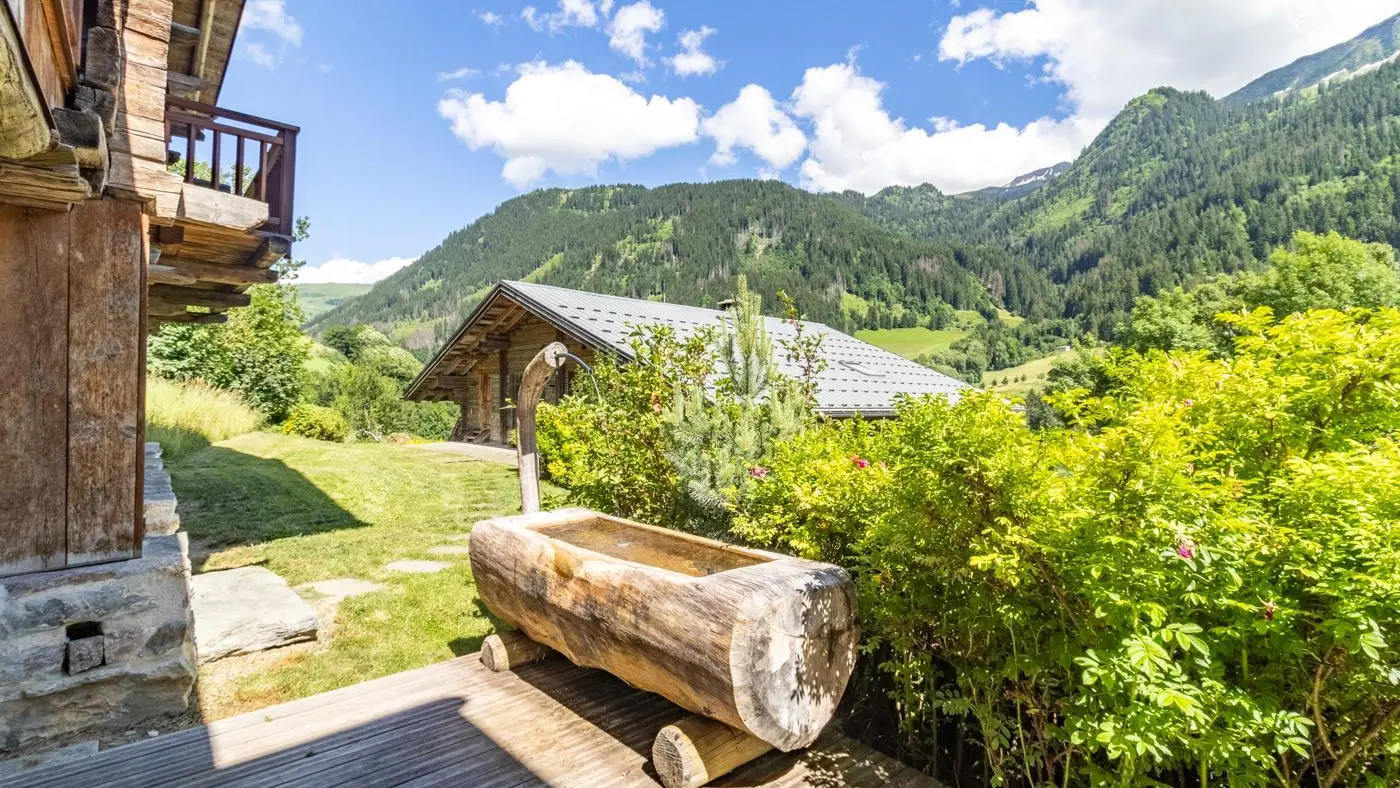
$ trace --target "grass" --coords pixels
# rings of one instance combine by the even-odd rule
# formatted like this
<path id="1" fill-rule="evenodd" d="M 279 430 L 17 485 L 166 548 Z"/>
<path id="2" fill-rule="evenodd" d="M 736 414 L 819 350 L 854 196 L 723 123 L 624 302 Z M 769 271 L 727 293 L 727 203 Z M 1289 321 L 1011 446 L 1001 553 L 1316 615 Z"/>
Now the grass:
<path id="1" fill-rule="evenodd" d="M 1023 395 L 1034 389 L 1043 388 L 1047 381 L 1047 377 L 1055 361 L 1061 357 L 1061 352 L 1037 359 L 1018 366 L 1001 370 L 985 372 L 983 376 L 983 387 L 1007 395 Z M 1003 378 L 1010 381 L 1004 385 L 998 385 Z M 1026 381 L 1016 380 L 1025 375 Z"/>
<path id="2" fill-rule="evenodd" d="M 519 511 L 519 495 L 515 472 L 509 468 L 408 447 L 376 443 L 335 444 L 270 433 L 253 433 L 227 440 L 186 455 L 169 464 L 184 524 L 194 542 L 212 551 L 198 568 L 199 572 L 254 564 L 264 566 L 293 584 L 348 576 L 383 584 L 386 589 L 343 601 L 338 609 L 333 638 L 327 647 L 293 652 L 230 681 L 219 697 L 200 699 L 206 720 L 218 718 L 334 689 L 476 651 L 494 626 L 476 596 L 466 555 L 434 556 L 426 551 L 438 545 L 461 545 L 477 520 Z M 424 558 L 452 563 L 450 568 L 434 574 L 403 574 L 383 569 L 394 560 Z"/>
<path id="3" fill-rule="evenodd" d="M 933 330 L 925 327 L 881 329 L 876 330 L 868 329 L 857 331 L 856 338 L 909 359 L 914 359 L 921 355 L 947 349 L 954 342 L 967 335 L 967 331 L 956 329 Z"/>
<path id="4" fill-rule="evenodd" d="M 370 290 L 373 284 L 342 284 L 296 284 L 300 304 L 307 322 L 345 302 Z"/>
<path id="5" fill-rule="evenodd" d="M 236 393 L 206 386 L 200 383 L 179 383 L 156 377 L 148 377 L 146 393 L 147 422 L 146 440 L 161 442 L 167 459 L 192 452 L 209 444 L 258 429 L 263 420 L 262 416 L 245 403 Z"/>

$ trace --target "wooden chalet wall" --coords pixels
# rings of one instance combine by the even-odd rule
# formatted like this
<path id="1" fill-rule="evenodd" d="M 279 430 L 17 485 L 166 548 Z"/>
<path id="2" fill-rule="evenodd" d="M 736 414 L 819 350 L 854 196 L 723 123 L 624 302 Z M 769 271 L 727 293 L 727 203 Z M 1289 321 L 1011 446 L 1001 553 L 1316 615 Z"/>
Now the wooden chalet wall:
<path id="1" fill-rule="evenodd" d="M 506 443 L 515 425 L 513 409 L 505 406 L 516 399 L 521 377 L 527 364 L 544 347 L 554 341 L 564 342 L 572 352 L 591 363 L 593 350 L 567 338 L 552 326 L 534 315 L 527 315 L 510 331 L 508 346 L 486 359 L 478 361 L 467 374 L 468 382 L 465 387 L 457 389 L 453 398 L 461 408 L 459 426 L 454 432 L 454 439 L 463 439 L 484 427 L 489 427 L 489 441 Z M 574 372 L 571 364 L 566 366 L 562 373 L 556 373 L 544 391 L 543 401 L 556 402 L 567 390 L 568 382 Z"/>
<path id="2" fill-rule="evenodd" d="M 114 200 L 81 202 L 65 213 L 0 204 L 0 340 L 6 350 L 0 357 L 0 410 L 0 466 L 8 470 L 0 491 L 0 576 L 136 557 L 142 540 L 141 495 L 143 384 L 145 321 L 143 301 L 147 255 L 147 222 L 138 203 Z"/>

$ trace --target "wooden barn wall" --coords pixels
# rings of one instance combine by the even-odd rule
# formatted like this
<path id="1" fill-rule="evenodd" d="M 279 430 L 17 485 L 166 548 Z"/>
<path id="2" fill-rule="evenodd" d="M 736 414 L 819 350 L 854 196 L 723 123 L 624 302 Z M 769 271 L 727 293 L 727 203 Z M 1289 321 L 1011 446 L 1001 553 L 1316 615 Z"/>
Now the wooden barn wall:
<path id="1" fill-rule="evenodd" d="M 5 414 L 24 414 L 0 421 L 0 458 L 6 483 L 0 486 L 0 576 L 134 557 L 139 554 L 140 526 L 142 347 L 146 225 L 139 204 L 111 200 L 79 203 L 68 214 L 0 205 L 0 290 L 0 340 L 9 351 L 0 355 L 0 400 Z"/>
<path id="2" fill-rule="evenodd" d="M 507 442 L 515 424 L 513 411 L 504 407 L 501 394 L 501 365 L 498 355 L 493 353 L 489 358 L 477 362 L 469 373 L 470 381 L 455 392 L 453 398 L 462 409 L 462 418 L 470 431 L 484 426 L 490 427 L 489 440 L 500 443 Z M 509 334 L 509 347 L 504 351 L 506 375 L 506 400 L 512 402 L 518 397 L 519 382 L 526 366 L 543 347 L 554 341 L 564 342 L 571 352 L 592 363 L 593 351 L 579 343 L 568 339 L 551 325 L 532 315 L 527 315 Z M 543 401 L 556 403 L 565 392 L 566 383 L 577 373 L 570 363 L 562 374 L 552 377 L 543 395 Z M 481 404 L 484 400 L 488 407 L 483 414 Z M 481 397 L 483 382 L 487 397 Z"/>

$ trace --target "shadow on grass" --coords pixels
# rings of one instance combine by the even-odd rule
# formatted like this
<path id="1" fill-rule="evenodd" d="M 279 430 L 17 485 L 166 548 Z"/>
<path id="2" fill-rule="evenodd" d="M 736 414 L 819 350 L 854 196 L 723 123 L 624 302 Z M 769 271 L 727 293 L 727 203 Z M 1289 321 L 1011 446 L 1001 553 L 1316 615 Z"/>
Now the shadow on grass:
<path id="1" fill-rule="evenodd" d="M 171 447 L 165 450 L 165 469 L 170 473 L 183 529 L 202 546 L 216 549 L 291 537 L 367 526 L 295 469 L 276 459 L 264 458 L 209 443 L 201 435 L 185 430 L 163 428 L 151 431 L 148 438 Z"/>
<path id="2" fill-rule="evenodd" d="M 491 625 L 491 632 L 453 639 L 446 644 L 455 656 L 463 656 L 475 653 L 480 650 L 482 642 L 489 634 L 507 631 L 513 629 L 502 620 L 495 616 L 481 600 L 478 598 L 473 600 L 477 616 L 488 620 Z"/>

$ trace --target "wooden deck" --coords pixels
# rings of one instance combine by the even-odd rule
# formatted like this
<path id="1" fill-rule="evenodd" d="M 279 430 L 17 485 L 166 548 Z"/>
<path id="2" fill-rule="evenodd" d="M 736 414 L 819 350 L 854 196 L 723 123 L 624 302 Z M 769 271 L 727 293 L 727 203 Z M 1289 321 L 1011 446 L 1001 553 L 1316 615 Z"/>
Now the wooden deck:
<path id="1" fill-rule="evenodd" d="M 87 759 L 37 770 L 0 783 L 5 788 L 50 788 L 100 785 L 104 788 L 334 786 L 466 786 L 500 788 L 524 786 L 657 786 L 648 759 L 655 732 L 684 713 L 662 698 L 630 688 L 606 673 L 579 668 L 558 657 L 510 673 L 492 674 L 473 655 L 102 752 Z M 807 752 L 769 754 L 713 785 L 832 788 L 839 786 L 933 788 L 935 781 L 844 737 L 828 732 Z"/>

